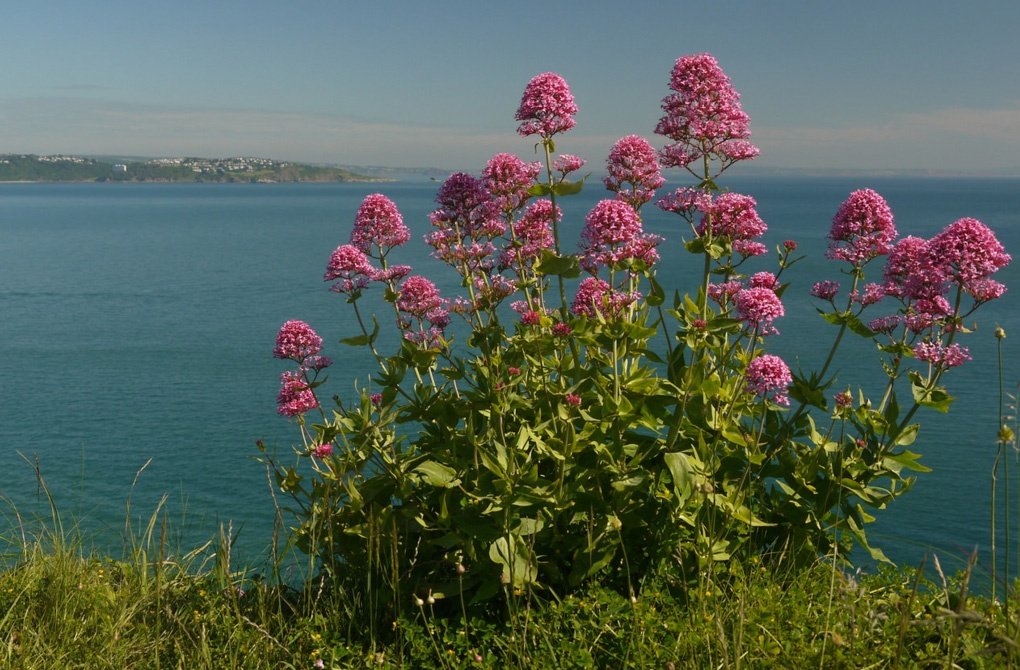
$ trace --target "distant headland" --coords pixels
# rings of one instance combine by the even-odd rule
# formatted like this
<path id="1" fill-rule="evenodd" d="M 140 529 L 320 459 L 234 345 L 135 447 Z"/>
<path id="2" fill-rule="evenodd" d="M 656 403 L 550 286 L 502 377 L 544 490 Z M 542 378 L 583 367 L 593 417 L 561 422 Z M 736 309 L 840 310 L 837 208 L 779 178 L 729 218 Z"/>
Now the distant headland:
<path id="1" fill-rule="evenodd" d="M 394 177 L 383 174 L 363 174 L 344 167 L 314 165 L 252 157 L 216 158 L 197 158 L 193 157 L 123 160 L 66 155 L 0 154 L 0 182 L 106 182 L 229 183 L 326 182 L 378 182 L 393 181 Z"/>

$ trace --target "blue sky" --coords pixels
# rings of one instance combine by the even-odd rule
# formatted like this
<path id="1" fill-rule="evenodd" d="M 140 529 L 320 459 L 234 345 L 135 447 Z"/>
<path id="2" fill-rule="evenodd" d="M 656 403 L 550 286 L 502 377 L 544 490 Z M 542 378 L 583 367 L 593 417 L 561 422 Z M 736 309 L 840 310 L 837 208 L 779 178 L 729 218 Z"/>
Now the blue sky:
<path id="1" fill-rule="evenodd" d="M 279 0 L 149 2 L 140 0 L 10 0 L 0 22 L 0 153 L 89 153 L 158 156 L 258 155 L 290 160 L 477 170 L 497 150 L 531 155 L 531 143 L 516 136 L 513 116 L 525 84 L 536 73 L 555 70 L 567 79 L 579 104 L 578 124 L 557 146 L 599 165 L 617 137 L 636 132 L 661 145 L 653 133 L 673 62 L 679 56 L 707 51 L 715 55 L 740 92 L 764 166 L 818 168 L 971 170 L 1020 168 L 1020 2 L 909 0 L 690 2 L 531 2 Z"/>

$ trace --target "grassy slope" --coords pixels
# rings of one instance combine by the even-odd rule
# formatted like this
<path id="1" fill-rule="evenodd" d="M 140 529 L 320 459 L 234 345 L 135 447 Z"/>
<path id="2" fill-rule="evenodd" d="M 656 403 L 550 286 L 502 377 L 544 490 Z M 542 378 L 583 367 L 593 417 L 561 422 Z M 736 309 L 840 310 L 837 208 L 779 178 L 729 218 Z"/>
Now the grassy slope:
<path id="1" fill-rule="evenodd" d="M 16 534 L 1 538 L 9 566 L 0 573 L 0 668 L 313 668 L 320 659 L 322 667 L 519 668 L 762 668 L 955 667 L 1002 667 L 1017 660 L 1017 599 L 1008 608 L 962 594 L 963 585 L 919 583 L 912 570 L 893 571 L 855 581 L 823 561 L 802 574 L 775 575 L 755 564 L 684 587 L 664 584 L 648 586 L 635 601 L 598 588 L 554 602 L 527 595 L 511 596 L 511 610 L 464 618 L 456 598 L 413 607 L 385 630 L 365 630 L 362 602 L 343 593 L 307 585 L 304 591 L 271 586 L 247 571 L 230 570 L 228 541 L 212 542 L 186 554 L 168 550 L 160 540 L 166 529 L 154 518 L 121 560 L 83 554 L 78 543 L 47 532 L 29 541 Z"/>

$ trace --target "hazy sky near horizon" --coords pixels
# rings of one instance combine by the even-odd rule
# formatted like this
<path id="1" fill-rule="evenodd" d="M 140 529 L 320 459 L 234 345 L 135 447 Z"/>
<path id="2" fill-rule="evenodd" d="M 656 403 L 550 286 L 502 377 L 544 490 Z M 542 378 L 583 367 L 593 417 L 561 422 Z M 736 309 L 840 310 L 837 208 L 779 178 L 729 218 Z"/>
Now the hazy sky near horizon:
<path id="1" fill-rule="evenodd" d="M 0 53 L 6 66 L 0 78 L 0 153 L 62 153 L 150 156 L 262 156 L 288 160 L 477 170 L 497 150 L 531 156 L 532 142 L 516 137 L 514 115 L 526 82 L 537 73 L 554 70 L 566 78 L 579 105 L 578 126 L 558 140 L 558 148 L 600 165 L 615 139 L 634 132 L 663 145 L 653 133 L 673 62 L 684 54 L 712 52 L 741 93 L 763 167 L 974 169 L 1020 168 L 1020 3 L 1013 0 L 920 0 L 655 2 L 634 0 L 628 3 L 435 1 L 255 0 L 176 0 L 167 4 L 134 0 L 9 0 L 0 20 Z"/>

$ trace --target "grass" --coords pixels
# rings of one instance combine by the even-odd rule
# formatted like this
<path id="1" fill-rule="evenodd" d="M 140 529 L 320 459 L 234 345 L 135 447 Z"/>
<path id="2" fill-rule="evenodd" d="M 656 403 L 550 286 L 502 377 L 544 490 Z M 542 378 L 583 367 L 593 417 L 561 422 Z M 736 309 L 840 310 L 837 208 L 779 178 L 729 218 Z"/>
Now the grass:
<path id="1" fill-rule="evenodd" d="M 362 624 L 356 597 L 313 580 L 296 589 L 267 582 L 248 570 L 230 570 L 230 533 L 183 554 L 168 547 L 165 515 L 158 509 L 119 560 L 86 552 L 75 534 L 49 529 L 28 537 L 20 527 L 0 539 L 6 549 L 7 566 L 0 574 L 0 667 L 21 669 L 232 668 L 776 668 L 1009 667 L 1018 660 L 1017 621 L 1005 612 L 1020 612 L 1020 602 L 1004 604 L 968 593 L 969 569 L 954 579 L 925 580 L 918 569 L 892 569 L 868 576 L 854 576 L 824 560 L 800 573 L 776 574 L 759 563 L 737 564 L 690 585 L 664 578 L 648 586 L 634 599 L 597 586 L 557 601 L 537 594 L 509 595 L 519 600 L 513 614 L 463 615 L 453 598 L 412 608 L 414 615 L 372 635 Z"/>
<path id="2" fill-rule="evenodd" d="M 411 602 L 407 615 L 378 630 L 366 625 L 366 599 L 341 585 L 320 579 L 281 579 L 278 555 L 260 572 L 231 565 L 234 536 L 229 528 L 201 546 L 185 551 L 172 545 L 164 498 L 142 527 L 125 526 L 125 554 L 117 559 L 88 549 L 76 529 L 67 531 L 40 475 L 39 481 L 51 504 L 50 522 L 29 527 L 15 510 L 0 535 L 0 669 L 108 669 L 523 668 L 975 668 L 1020 667 L 1020 588 L 1006 590 L 1008 600 L 971 594 L 970 578 L 977 568 L 974 557 L 960 574 L 946 578 L 935 555 L 932 568 L 889 568 L 872 575 L 855 574 L 830 559 L 818 561 L 806 570 L 778 572 L 757 558 L 717 565 L 710 575 L 687 581 L 666 571 L 633 598 L 597 585 L 558 600 L 538 591 L 505 593 L 509 607 L 466 606 L 457 596 Z"/>

